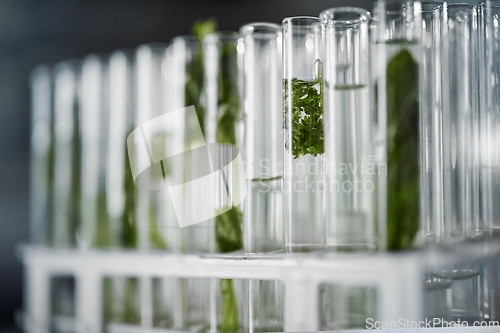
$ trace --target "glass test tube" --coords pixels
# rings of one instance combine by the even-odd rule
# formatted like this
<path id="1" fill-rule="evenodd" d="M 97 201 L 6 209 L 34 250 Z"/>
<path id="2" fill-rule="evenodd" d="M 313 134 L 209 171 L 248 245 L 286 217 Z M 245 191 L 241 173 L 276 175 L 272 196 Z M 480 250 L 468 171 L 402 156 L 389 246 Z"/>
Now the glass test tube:
<path id="1" fill-rule="evenodd" d="M 173 39 L 171 44 L 166 48 L 162 69 L 164 84 L 164 109 L 167 115 L 183 109 L 186 111 L 174 121 L 178 124 L 168 139 L 168 146 L 182 153 L 163 161 L 168 164 L 169 173 L 166 178 L 163 190 L 164 227 L 169 230 L 166 239 L 172 251 L 195 253 L 210 252 L 214 243 L 213 226 L 204 222 L 179 228 L 179 216 L 187 212 L 178 212 L 179 206 L 174 209 L 171 193 L 167 190 L 170 186 L 188 182 L 197 178 L 206 164 L 205 153 L 201 148 L 206 144 L 202 132 L 203 128 L 204 108 L 200 103 L 203 81 L 203 55 L 200 41 L 193 36 L 178 36 Z M 193 278 L 185 279 L 173 279 L 159 278 L 154 280 L 154 288 L 159 291 L 154 295 L 153 322 L 154 327 L 172 328 L 178 330 L 207 330 L 210 326 L 210 280 Z M 189 195 L 182 195 L 182 210 L 192 211 L 196 205 Z M 186 108 L 193 107 L 195 112 L 189 112 Z"/>
<path id="2" fill-rule="evenodd" d="M 169 149 L 176 145 L 176 135 L 175 126 L 179 126 L 178 119 L 167 118 L 166 100 L 170 95 L 166 89 L 166 60 L 167 44 L 159 43 L 142 45 L 135 49 L 134 75 L 135 81 L 135 106 L 134 135 L 135 144 L 139 144 L 138 149 L 148 148 L 135 156 L 137 164 L 146 162 L 143 172 L 136 177 L 137 205 L 136 215 L 139 233 L 139 246 L 145 248 L 172 252 L 179 251 L 182 240 L 182 231 L 177 224 L 166 186 L 168 181 L 172 175 L 171 161 L 167 158 Z M 173 328 L 180 326 L 174 309 L 183 310 L 175 304 L 182 304 L 180 283 L 178 279 L 168 278 L 155 278 L 151 279 L 141 279 L 141 323 L 157 327 Z M 147 311 L 151 305 L 151 312 Z"/>
<path id="3" fill-rule="evenodd" d="M 289 252 L 308 252 L 322 249 L 325 243 L 324 230 L 324 170 L 323 113 L 323 63 L 321 59 L 321 27 L 318 17 L 291 17 L 283 19 L 283 73 L 284 145 L 285 149 L 284 158 L 284 188 L 285 202 L 284 206 L 285 230 L 285 249 Z"/>
<path id="4" fill-rule="evenodd" d="M 395 0 L 378 0 L 375 6 L 375 14 L 379 20 L 374 49 L 378 61 L 374 73 L 376 77 L 377 102 L 374 120 L 374 152 L 376 163 L 376 179 L 377 196 L 376 215 L 381 237 L 386 239 L 384 248 L 391 250 L 407 249 L 415 246 L 420 238 L 420 202 L 421 198 L 420 183 L 421 179 L 420 162 L 421 151 L 420 136 L 421 122 L 419 100 L 419 72 L 420 68 L 419 39 L 421 20 L 421 3 Z"/>
<path id="5" fill-rule="evenodd" d="M 236 33 L 213 33 L 205 36 L 203 43 L 205 80 L 204 85 L 203 99 L 206 111 L 204 125 L 204 135 L 206 143 L 216 143 L 221 149 L 213 164 L 221 161 L 225 158 L 226 150 L 243 147 L 242 133 L 243 125 L 241 111 L 240 56 L 241 48 L 239 44 L 240 36 Z M 214 251 L 219 252 L 231 252 L 243 249 L 242 213 L 243 205 L 235 205 L 225 197 L 226 188 L 217 188 L 215 194 L 218 199 L 220 207 L 230 209 L 224 213 L 217 215 L 212 222 L 214 226 Z M 229 173 L 224 176 L 228 179 L 238 179 L 240 175 L 236 173 Z M 226 227 L 228 232 L 224 235 L 218 234 L 217 230 L 223 231 Z"/>
<path id="6" fill-rule="evenodd" d="M 108 85 L 109 97 L 109 113 L 107 146 L 106 195 L 107 210 L 110 222 L 111 237 L 110 242 L 112 247 L 125 248 L 138 248 L 137 224 L 135 215 L 136 207 L 136 188 L 131 173 L 127 145 L 127 136 L 134 130 L 134 107 L 133 56 L 132 51 L 120 50 L 112 53 L 109 57 L 108 63 L 109 73 Z"/>
<path id="7" fill-rule="evenodd" d="M 482 5 L 484 35 L 482 40 L 484 44 L 484 62 L 483 70 L 485 71 L 482 82 L 485 93 L 485 97 L 484 106 L 482 110 L 481 136 L 481 171 L 482 203 L 482 209 L 487 230 L 497 235 L 500 228 L 500 205 L 496 204 L 500 197 L 500 58 L 498 55 L 500 51 L 500 1 L 494 0 L 486 0 Z"/>
<path id="8" fill-rule="evenodd" d="M 244 51 L 242 64 L 243 70 L 243 109 L 245 124 L 244 136 L 245 148 L 244 146 L 248 196 L 244 213 L 244 244 L 245 252 L 254 253 L 264 253 L 282 250 L 284 246 L 282 180 L 283 182 L 283 129 L 281 92 L 282 86 L 282 40 L 281 25 L 260 22 L 245 25 L 240 28 Z M 257 332 L 283 331 L 283 284 L 279 281 L 268 281 L 250 280 L 248 284 L 249 306 L 249 329 Z"/>
<path id="9" fill-rule="evenodd" d="M 54 136 L 55 140 L 54 153 L 54 168 L 52 209 L 53 213 L 53 225 L 50 242 L 53 246 L 72 247 L 76 245 L 76 235 L 80 217 L 80 185 L 81 169 L 80 118 L 79 79 L 79 63 L 75 61 L 66 61 L 57 65 L 54 70 Z"/>
<path id="10" fill-rule="evenodd" d="M 206 35 L 203 40 L 204 75 L 204 83 L 203 102 L 206 111 L 204 125 L 204 136 L 207 143 L 215 143 L 218 150 L 211 162 L 214 172 L 217 164 L 222 165 L 235 149 L 241 150 L 243 146 L 243 125 L 241 109 L 241 55 L 243 51 L 239 33 L 226 32 L 228 33 L 214 33 Z M 227 186 L 217 186 L 214 193 L 221 210 L 217 209 L 215 218 L 203 223 L 213 223 L 214 229 L 214 251 L 220 253 L 225 253 L 243 250 L 243 204 L 234 202 L 234 196 L 228 196 L 228 188 L 235 194 L 244 185 L 243 170 L 238 167 L 234 167 L 222 172 Z M 239 280 L 219 279 L 216 291 L 216 308 L 217 328 L 221 331 L 227 330 L 231 331 L 245 328 L 249 324 L 246 316 L 248 300 L 247 295 L 248 286 L 246 280 Z"/>
<path id="11" fill-rule="evenodd" d="M 284 243 L 282 194 L 283 134 L 283 125 L 281 106 L 281 87 L 282 67 L 281 54 L 282 48 L 281 29 L 279 25 L 268 23 L 255 23 L 243 26 L 240 30 L 242 36 L 244 49 L 243 64 L 243 84 L 244 94 L 243 107 L 245 122 L 245 153 L 247 188 L 249 192 L 244 217 L 245 251 L 251 253 L 282 251 Z"/>
<path id="12" fill-rule="evenodd" d="M 168 145 L 167 138 L 171 133 L 165 130 L 161 118 L 157 118 L 165 113 L 164 106 L 164 97 L 162 69 L 167 44 L 144 44 L 135 49 L 135 75 L 135 116 L 134 127 L 141 130 L 134 136 L 135 144 L 139 152 L 133 157 L 137 163 L 149 163 L 148 168 L 136 178 L 137 192 L 137 208 L 136 212 L 138 231 L 139 247 L 148 249 L 167 250 L 170 245 L 166 241 L 166 236 L 172 229 L 164 227 L 164 218 L 170 213 L 165 210 L 162 185 L 168 172 L 168 165 L 162 160 L 157 161 L 156 157 L 162 155 Z M 146 151 L 140 150 L 147 144 Z"/>
<path id="13" fill-rule="evenodd" d="M 483 72 L 480 92 L 486 92 L 482 95 L 481 116 L 481 148 L 480 152 L 481 168 L 481 207 L 484 226 L 488 234 L 497 235 L 500 230 L 500 208 L 498 203 L 500 196 L 500 55 L 500 0 L 487 0 L 481 3 L 481 22 L 482 34 L 481 39 L 483 56 L 479 59 L 483 60 L 482 67 Z M 488 290 L 487 301 L 491 320 L 500 320 L 500 270 L 498 266 L 498 254 L 487 260 L 484 290 Z"/>
<path id="14" fill-rule="evenodd" d="M 196 114 L 186 113 L 180 130 L 176 134 L 182 142 L 185 151 L 172 167 L 174 176 L 183 182 L 194 180 L 202 174 L 207 166 L 207 156 L 206 145 L 208 141 L 203 135 L 205 131 L 206 105 L 203 100 L 203 93 L 205 76 L 204 69 L 204 57 L 202 41 L 192 35 L 176 36 L 167 50 L 166 63 L 166 88 L 169 92 L 165 107 L 169 111 L 193 106 Z M 205 253 L 214 251 L 215 246 L 214 225 L 212 219 L 184 227 L 181 248 L 183 252 Z M 191 210 L 196 199 L 184 194 L 184 210 Z"/>
<path id="15" fill-rule="evenodd" d="M 31 79 L 31 132 L 30 189 L 30 239 L 33 244 L 42 245 L 49 245 L 51 224 L 52 222 L 52 206 L 53 192 L 52 188 L 53 184 L 54 142 L 53 85 L 52 70 L 48 65 L 40 65 L 32 72 Z"/>
<path id="16" fill-rule="evenodd" d="M 109 114 L 108 109 L 108 83 L 107 58 L 89 54 L 82 62 L 81 75 L 81 109 L 80 122 L 81 140 L 81 222 L 77 239 L 79 247 L 85 249 L 91 246 L 100 247 L 109 247 L 111 243 L 111 234 L 109 217 L 107 211 L 106 172 L 108 149 Z"/>
<path id="17" fill-rule="evenodd" d="M 364 9 L 351 7 L 340 7 L 323 11 L 320 16 L 325 34 L 325 61 L 324 65 L 325 79 L 324 129 L 327 184 L 327 216 L 325 220 L 326 236 L 326 245 L 337 250 L 373 250 L 382 243 L 376 239 L 377 233 L 374 214 L 375 192 L 373 169 L 374 161 L 371 160 L 371 124 L 372 118 L 371 113 L 369 85 L 370 81 L 369 58 L 369 27 L 370 13 Z"/>
<path id="18" fill-rule="evenodd" d="M 364 9 L 352 7 L 338 7 L 323 11 L 319 16 L 323 27 L 325 51 L 324 76 L 325 93 L 324 120 L 326 175 L 326 208 L 327 215 L 325 219 L 326 246 L 337 251 L 362 251 L 373 250 L 382 243 L 376 239 L 377 233 L 374 214 L 375 195 L 374 176 L 369 169 L 375 164 L 371 159 L 371 126 L 372 120 L 370 100 L 370 87 L 369 25 L 370 13 Z M 366 317 L 375 318 L 376 295 L 371 286 L 350 286 L 334 284 L 323 284 L 320 288 L 320 326 L 322 330 L 363 328 Z"/>
<path id="19" fill-rule="evenodd" d="M 443 2 L 424 1 L 422 5 L 421 46 L 421 90 L 420 97 L 422 120 L 421 141 L 424 147 L 421 158 L 422 170 L 422 216 L 423 240 L 425 245 L 434 245 L 442 239 L 444 227 L 443 223 L 443 150 L 442 145 L 443 107 L 441 87 L 442 76 L 441 55 L 442 51 L 441 28 L 443 21 Z M 438 278 L 429 271 L 424 280 L 425 317 L 431 320 L 438 317 L 449 321 L 449 308 L 447 299 L 452 283 L 449 279 Z"/>
<path id="20" fill-rule="evenodd" d="M 428 1 L 422 3 L 421 40 L 421 78 L 420 82 L 421 88 L 420 94 L 421 116 L 421 138 L 422 148 L 421 163 L 422 181 L 421 186 L 422 200 L 421 204 L 422 218 L 423 240 L 425 244 L 434 244 L 442 237 L 443 231 L 443 170 L 442 129 L 443 107 L 441 87 L 442 76 L 441 69 L 441 54 L 442 50 L 441 29 L 443 17 L 443 4 L 439 2 Z M 436 286 L 441 285 L 437 282 Z"/>
<path id="21" fill-rule="evenodd" d="M 135 213 L 136 209 L 136 189 L 130 169 L 130 163 L 128 158 L 127 137 L 133 129 L 134 113 L 133 103 L 134 99 L 133 82 L 133 55 L 131 51 L 119 50 L 113 52 L 106 60 L 105 65 L 108 69 L 107 80 L 102 83 L 106 85 L 103 91 L 108 91 L 106 112 L 109 118 L 105 132 L 107 153 L 105 157 L 105 190 L 106 198 L 104 202 L 109 220 L 109 237 L 103 238 L 96 245 L 101 247 L 133 249 L 138 247 L 138 233 Z M 102 299 L 103 321 L 105 325 L 115 322 L 138 324 L 140 320 L 138 279 L 130 277 L 107 277 L 102 280 Z"/>
<path id="22" fill-rule="evenodd" d="M 444 216 L 443 235 L 439 242 L 451 242 L 475 236 L 480 232 L 479 205 L 479 137 L 478 129 L 479 123 L 479 100 L 478 89 L 479 85 L 478 36 L 478 15 L 476 6 L 465 4 L 448 4 L 444 9 L 444 20 L 442 30 L 443 49 L 441 62 L 443 74 L 442 86 L 443 102 L 443 154 Z"/>
<path id="23" fill-rule="evenodd" d="M 479 203 L 479 87 L 479 30 L 477 6 L 468 4 L 443 4 L 443 23 L 441 29 L 442 51 L 441 57 L 442 75 L 442 112 L 443 182 L 443 220 L 442 233 L 437 240 L 440 243 L 451 243 L 479 235 L 481 231 Z M 433 270 L 434 277 L 451 280 L 451 285 L 447 298 L 451 317 L 471 322 L 481 317 L 480 289 L 481 271 L 479 263 L 466 261 L 458 257 L 458 263 L 443 270 Z"/>

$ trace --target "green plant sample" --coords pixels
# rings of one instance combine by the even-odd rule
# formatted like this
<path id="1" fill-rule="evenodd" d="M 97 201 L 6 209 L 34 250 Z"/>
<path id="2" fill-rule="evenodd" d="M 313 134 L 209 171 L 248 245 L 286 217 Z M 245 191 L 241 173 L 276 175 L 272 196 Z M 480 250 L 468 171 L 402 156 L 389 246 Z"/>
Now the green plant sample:
<path id="1" fill-rule="evenodd" d="M 216 143 L 221 143 L 236 144 L 236 126 L 240 116 L 241 105 L 238 87 L 238 75 L 237 52 L 235 44 L 223 43 L 220 58 L 220 67 L 218 79 L 218 106 L 217 115 L 216 138 Z"/>
<path id="2" fill-rule="evenodd" d="M 218 252 L 224 253 L 237 251 L 243 249 L 243 237 L 241 229 L 241 224 L 243 217 L 238 208 L 233 206 L 231 209 L 224 213 L 217 216 L 216 219 L 215 227 L 216 247 Z"/>
<path id="3" fill-rule="evenodd" d="M 204 133 L 204 119 L 205 111 L 200 101 L 204 79 L 203 51 L 202 44 L 204 36 L 208 34 L 216 31 L 216 23 L 213 21 L 199 21 L 194 24 L 192 30 L 193 35 L 195 36 L 199 44 L 198 50 L 193 55 L 191 59 L 186 65 L 186 74 L 187 76 L 185 86 L 185 105 L 187 106 L 194 105 L 203 135 Z"/>
<path id="4" fill-rule="evenodd" d="M 159 226 L 158 228 L 156 217 L 154 213 L 153 206 L 150 206 L 148 221 L 149 239 L 152 247 L 159 250 L 164 250 L 168 249 L 167 244 L 162 236 L 159 231 Z"/>
<path id="5" fill-rule="evenodd" d="M 217 251 L 223 253 L 236 251 L 243 248 L 243 237 L 241 229 L 242 215 L 238 208 L 233 206 L 230 210 L 220 215 L 215 218 L 215 234 Z M 238 309 L 232 281 L 231 279 L 220 279 L 220 289 L 223 296 L 222 305 L 222 311 L 221 323 L 219 328 L 220 332 L 227 333 L 237 332 L 240 328 Z"/>
<path id="6" fill-rule="evenodd" d="M 389 60 L 386 71 L 387 79 L 387 166 L 388 173 L 387 178 L 387 246 L 389 250 L 397 250 L 411 248 L 419 226 L 419 184 L 420 180 L 419 173 L 419 82 L 418 73 L 419 67 L 409 51 L 403 48 Z"/>
<path id="7" fill-rule="evenodd" d="M 222 318 L 221 323 L 218 330 L 222 333 L 231 333 L 238 332 L 240 328 L 239 318 L 238 311 L 238 307 L 234 293 L 233 282 L 231 279 L 220 279 L 220 286 L 221 292 L 223 296 L 222 311 Z"/>
<path id="8" fill-rule="evenodd" d="M 130 324 L 140 324 L 140 311 L 138 303 L 139 281 L 137 278 L 126 278 L 125 285 L 125 291 L 124 298 L 122 301 L 122 310 L 121 312 L 122 316 L 120 322 Z"/>
<path id="9" fill-rule="evenodd" d="M 139 238 L 136 217 L 136 203 L 137 189 L 132 175 L 126 143 L 124 149 L 125 154 L 124 163 L 124 203 L 121 221 L 121 233 L 120 245 L 125 248 L 134 249 L 138 247 Z M 136 301 L 137 285 L 137 279 L 133 278 L 127 278 L 125 288 L 125 302 L 122 309 L 121 316 L 122 322 L 129 323 L 137 323 L 140 319 L 140 314 L 139 310 L 134 302 Z M 149 208 L 147 220 L 148 224 L 149 240 L 153 248 L 157 249 L 166 250 L 168 246 L 159 231 L 156 218 L 152 204 Z M 165 169 L 163 161 L 161 165 L 163 177 L 165 177 Z M 158 140 L 158 137 L 154 136 L 153 141 Z"/>
<path id="10" fill-rule="evenodd" d="M 297 78 L 292 78 L 291 83 L 291 90 L 289 86 L 290 83 L 288 79 L 283 79 L 284 101 L 284 128 L 288 130 L 288 126 L 291 125 L 292 138 L 291 147 L 291 153 L 295 159 L 308 154 L 316 156 L 324 153 L 323 109 L 323 81 L 321 69 L 321 62 L 319 62 L 318 73 L 316 80 L 301 80 Z M 290 150 L 290 143 L 286 142 L 285 148 Z M 288 110 L 291 103 L 292 110 Z"/>
<path id="11" fill-rule="evenodd" d="M 123 211 L 121 216 L 120 241 L 120 246 L 131 249 L 138 247 L 138 231 L 136 223 L 136 218 L 135 214 L 137 190 L 133 178 L 130 165 L 127 147 L 125 143 L 124 174 L 124 178 L 123 182 L 124 188 L 124 200 Z"/>
<path id="12" fill-rule="evenodd" d="M 71 142 L 71 180 L 70 189 L 71 187 L 70 198 L 70 212 L 69 221 L 65 222 L 69 224 L 67 231 L 69 235 L 63 235 L 63 237 L 67 237 L 67 241 L 72 245 L 76 245 L 76 235 L 81 223 L 80 215 L 81 205 L 81 153 L 80 124 L 80 107 L 78 102 L 76 99 L 73 103 L 73 116 L 72 114 L 73 136 Z M 58 239 L 54 241 L 56 244 L 61 241 L 65 242 L 65 240 Z M 56 235 L 59 234 L 56 230 Z"/>
<path id="13" fill-rule="evenodd" d="M 99 248 L 106 248 L 111 246 L 111 238 L 110 221 L 108 212 L 107 207 L 107 198 L 106 191 L 101 190 L 96 198 L 97 212 L 96 220 L 95 221 L 96 225 L 94 229 L 93 246 Z"/>
<path id="14" fill-rule="evenodd" d="M 55 158 L 55 127 L 53 118 L 52 118 L 49 126 L 50 136 L 50 143 L 46 157 L 47 169 L 46 178 L 47 176 L 47 192 L 49 195 L 47 199 L 47 209 L 45 217 L 44 225 L 46 228 L 43 232 L 42 238 L 41 239 L 45 245 L 50 246 L 54 246 L 53 240 L 51 234 L 53 226 L 53 218 L 55 213 L 54 206 L 54 180 Z M 50 117 L 54 117 L 54 113 L 52 112 Z"/>
<path id="15" fill-rule="evenodd" d="M 113 320 L 114 313 L 113 290 L 113 282 L 111 277 L 105 277 L 102 281 L 102 289 L 103 323 L 107 323 Z"/>

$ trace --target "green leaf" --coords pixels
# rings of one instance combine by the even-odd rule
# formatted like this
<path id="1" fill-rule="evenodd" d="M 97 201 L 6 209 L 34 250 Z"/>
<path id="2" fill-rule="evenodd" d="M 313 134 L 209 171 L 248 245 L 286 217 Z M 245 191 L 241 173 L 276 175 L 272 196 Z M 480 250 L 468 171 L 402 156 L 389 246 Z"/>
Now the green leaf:
<path id="1" fill-rule="evenodd" d="M 127 146 L 125 145 L 124 174 L 124 208 L 122 213 L 120 230 L 121 232 L 120 238 L 121 244 L 124 248 L 138 248 L 138 233 L 135 214 L 136 200 L 136 190 L 130 166 Z"/>
<path id="2" fill-rule="evenodd" d="M 239 331 L 240 327 L 239 319 L 238 308 L 234 291 L 233 285 L 233 281 L 229 279 L 220 279 L 220 289 L 223 296 L 222 309 L 222 316 L 221 323 L 218 330 L 222 333 L 235 333 Z"/>
<path id="3" fill-rule="evenodd" d="M 164 239 L 160 233 L 159 228 L 157 224 L 156 215 L 155 217 L 153 206 L 150 206 L 149 214 L 148 218 L 149 240 L 150 238 L 151 245 L 153 248 L 161 250 L 165 250 L 167 249 L 167 245 Z"/>
<path id="4" fill-rule="evenodd" d="M 97 217 L 95 222 L 96 224 L 94 231 L 93 241 L 93 245 L 98 248 L 106 248 L 111 246 L 111 229 L 109 215 L 107 209 L 107 198 L 106 191 L 102 190 L 99 193 L 96 199 L 97 209 Z"/>
<path id="5" fill-rule="evenodd" d="M 231 209 L 224 213 L 215 217 L 215 229 L 216 245 L 217 251 L 223 253 L 236 251 L 243 249 L 243 237 L 241 228 L 242 222 L 242 214 L 237 207 L 233 206 Z"/>
<path id="6" fill-rule="evenodd" d="M 202 134 L 204 134 L 204 119 L 205 111 L 200 101 L 201 94 L 204 81 L 203 48 L 202 48 L 203 38 L 208 34 L 216 32 L 216 25 L 215 21 L 209 20 L 207 21 L 201 21 L 197 22 L 193 25 L 192 32 L 198 41 L 199 47 L 197 51 L 193 55 L 190 61 L 186 65 L 186 80 L 184 92 L 185 92 L 185 105 L 187 106 L 194 105 L 200 125 L 202 130 Z"/>
<path id="7" fill-rule="evenodd" d="M 236 46 L 232 44 L 223 44 L 221 53 L 220 66 L 218 78 L 218 110 L 217 115 L 216 138 L 216 143 L 223 143 L 236 144 L 236 126 L 239 119 L 241 106 L 238 85 L 238 74 L 237 51 Z"/>
<path id="8" fill-rule="evenodd" d="M 289 80 L 283 79 L 284 101 L 284 128 L 288 130 L 289 123 L 291 118 L 292 143 L 286 141 L 285 148 L 290 150 L 295 159 L 308 154 L 315 156 L 320 155 L 324 153 L 323 107 L 323 83 L 321 67 L 321 62 L 319 64 L 317 79 L 308 81 L 295 78 L 291 79 L 291 97 L 290 94 Z M 290 97 L 292 109 L 289 111 Z"/>
<path id="9" fill-rule="evenodd" d="M 138 295 L 139 291 L 139 280 L 136 278 L 126 278 L 122 312 L 121 322 L 129 324 L 140 324 L 140 312 Z"/>
<path id="10" fill-rule="evenodd" d="M 103 315 L 103 322 L 106 323 L 112 321 L 114 314 L 114 309 L 113 286 L 113 282 L 111 277 L 105 277 L 102 281 L 102 293 Z"/>
<path id="11" fill-rule="evenodd" d="M 208 20 L 204 21 L 199 21 L 195 22 L 192 28 L 192 32 L 195 37 L 197 38 L 200 43 L 202 42 L 204 37 L 208 34 L 216 32 L 217 28 L 216 27 L 216 22 L 212 20 Z"/>
<path id="12" fill-rule="evenodd" d="M 81 226 L 81 173 L 81 136 L 79 124 L 80 114 L 80 107 L 78 102 L 76 99 L 73 104 L 73 130 L 72 149 L 71 172 L 71 220 L 69 222 L 70 226 L 69 231 L 70 235 L 68 235 L 71 243 L 75 245 L 77 231 Z"/>
<path id="13" fill-rule="evenodd" d="M 387 246 L 389 250 L 397 250 L 411 248 L 419 227 L 419 135 L 419 91 L 418 64 L 407 49 L 403 48 L 389 60 L 387 67 L 387 149 L 388 163 L 387 168 L 388 172 L 387 181 Z"/>

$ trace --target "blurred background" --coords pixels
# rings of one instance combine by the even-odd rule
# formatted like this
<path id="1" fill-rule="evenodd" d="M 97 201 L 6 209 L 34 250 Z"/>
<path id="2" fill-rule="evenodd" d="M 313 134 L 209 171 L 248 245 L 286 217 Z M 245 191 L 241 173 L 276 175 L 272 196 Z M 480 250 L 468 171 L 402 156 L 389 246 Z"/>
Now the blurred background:
<path id="1" fill-rule="evenodd" d="M 196 0 L 170 1 L 148 0 L 0 0 L 0 222 L 2 227 L 0 233 L 0 333 L 17 332 L 14 321 L 15 311 L 22 309 L 23 268 L 15 255 L 15 246 L 28 241 L 29 159 L 30 104 L 29 75 L 33 68 L 39 63 L 55 63 L 65 59 L 80 58 L 90 53 L 106 53 L 119 48 L 132 48 L 142 43 L 168 41 L 174 36 L 189 33 L 192 23 L 197 20 L 211 18 L 216 20 L 220 30 L 237 30 L 242 24 L 258 21 L 280 22 L 285 16 L 308 15 L 317 16 L 321 10 L 340 5 L 359 6 L 371 10 L 373 0 L 256 0 L 250 1 L 234 0 L 218 1 Z"/>

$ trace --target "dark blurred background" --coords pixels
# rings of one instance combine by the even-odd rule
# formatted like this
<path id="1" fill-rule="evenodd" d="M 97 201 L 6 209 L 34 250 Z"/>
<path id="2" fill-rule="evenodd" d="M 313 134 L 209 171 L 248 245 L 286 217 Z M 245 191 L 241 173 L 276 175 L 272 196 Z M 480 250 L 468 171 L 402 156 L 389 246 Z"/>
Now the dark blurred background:
<path id="1" fill-rule="evenodd" d="M 258 21 L 280 22 L 285 16 L 318 15 L 321 10 L 337 6 L 360 6 L 370 10 L 372 6 L 372 0 L 295 0 L 213 1 L 191 0 L 174 1 L 144 0 L 0 0 L 0 222 L 2 227 L 0 231 L 0 333 L 15 332 L 14 313 L 22 308 L 22 293 L 23 275 L 22 266 L 15 254 L 16 245 L 27 242 L 29 225 L 28 197 L 29 191 L 29 152 L 30 108 L 29 75 L 35 65 L 42 63 L 55 63 L 65 59 L 80 58 L 92 52 L 108 52 L 120 48 L 130 48 L 146 42 L 169 41 L 173 36 L 188 33 L 193 22 L 198 19 L 215 18 L 220 30 L 237 30 L 242 24 Z"/>

